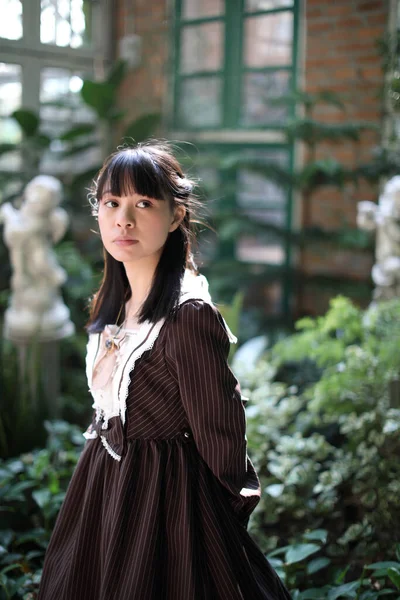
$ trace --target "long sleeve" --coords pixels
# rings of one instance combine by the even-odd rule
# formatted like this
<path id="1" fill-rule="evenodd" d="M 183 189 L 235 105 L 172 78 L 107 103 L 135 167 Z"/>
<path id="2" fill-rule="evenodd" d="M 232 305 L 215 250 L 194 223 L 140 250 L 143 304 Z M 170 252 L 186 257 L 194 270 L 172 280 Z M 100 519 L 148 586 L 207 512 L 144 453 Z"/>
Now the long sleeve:
<path id="1" fill-rule="evenodd" d="M 178 310 L 176 321 L 172 324 L 166 345 L 166 357 L 174 366 L 182 400 L 199 454 L 215 476 L 229 493 L 230 504 L 242 522 L 246 524 L 249 516 L 260 499 L 259 481 L 247 454 L 246 427 L 245 412 L 241 397 L 240 385 L 231 370 L 227 362 L 230 344 L 223 320 L 218 310 L 213 306 L 205 302 L 195 300 L 184 304 Z"/>

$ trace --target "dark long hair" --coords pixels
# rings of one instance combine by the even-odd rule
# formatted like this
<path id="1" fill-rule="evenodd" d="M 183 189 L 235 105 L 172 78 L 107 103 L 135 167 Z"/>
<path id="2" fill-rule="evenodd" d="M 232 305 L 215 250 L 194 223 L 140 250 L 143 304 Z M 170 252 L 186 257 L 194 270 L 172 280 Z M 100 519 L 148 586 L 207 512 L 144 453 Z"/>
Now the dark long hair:
<path id="1" fill-rule="evenodd" d="M 182 204 L 187 209 L 184 218 L 177 229 L 169 233 L 155 271 L 151 288 L 138 316 L 138 323 L 148 321 L 154 323 L 163 318 L 168 319 L 172 317 L 178 303 L 183 275 L 187 268 L 197 272 L 191 249 L 194 233 L 193 224 L 199 222 L 193 218 L 195 211 L 200 205 L 193 193 L 194 181 L 185 176 L 179 163 L 168 144 L 164 142 L 151 141 L 117 151 L 107 158 L 94 183 L 89 197 L 93 215 L 97 216 L 99 203 L 106 185 L 113 195 L 120 196 L 134 192 L 147 197 L 169 202 L 172 212 L 177 205 Z M 103 278 L 99 289 L 92 299 L 90 305 L 90 316 L 86 328 L 89 333 L 101 332 L 106 324 L 116 323 L 119 314 L 121 323 L 125 318 L 125 303 L 132 295 L 123 263 L 116 260 L 103 247 L 104 263 Z"/>

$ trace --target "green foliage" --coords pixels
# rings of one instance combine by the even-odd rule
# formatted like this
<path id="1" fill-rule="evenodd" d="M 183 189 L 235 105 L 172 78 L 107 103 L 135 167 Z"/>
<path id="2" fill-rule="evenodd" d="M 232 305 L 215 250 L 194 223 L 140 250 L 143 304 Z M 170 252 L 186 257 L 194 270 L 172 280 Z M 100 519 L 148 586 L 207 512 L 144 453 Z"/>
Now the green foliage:
<path id="1" fill-rule="evenodd" d="M 360 576 L 350 581 L 345 582 L 346 576 L 351 568 L 350 564 L 344 567 L 332 567 L 333 560 L 325 555 L 325 550 L 328 531 L 321 529 L 305 532 L 301 537 L 299 543 L 281 547 L 267 555 L 269 561 L 281 578 L 290 589 L 293 600 L 306 600 L 310 599 L 325 600 L 335 600 L 339 598 L 352 598 L 356 600 L 376 600 L 383 596 L 398 600 L 400 587 L 400 543 L 396 547 L 396 554 L 397 560 L 376 562 L 369 564 L 364 564 Z M 314 585 L 315 578 L 320 578 L 323 585 Z"/>
<path id="2" fill-rule="evenodd" d="M 122 82 L 126 74 L 126 63 L 123 61 L 117 61 L 113 66 L 105 80 L 100 82 L 86 79 L 83 83 L 81 90 L 81 96 L 85 103 L 93 109 L 99 119 L 108 119 L 113 120 L 116 114 L 117 98 L 118 89 Z"/>
<path id="3" fill-rule="evenodd" d="M 61 421 L 45 422 L 48 438 L 46 447 L 0 463 L 0 600 L 35 598 L 39 584 L 44 554 L 58 513 L 84 441 L 81 431 L 76 427 Z"/>
<path id="4" fill-rule="evenodd" d="M 400 540 L 400 523 L 398 517 L 400 509 L 400 406 L 391 392 L 393 382 L 399 379 L 400 351 L 400 300 L 395 300 L 374 306 L 363 312 L 344 297 L 336 297 L 326 315 L 315 319 L 303 319 L 296 324 L 298 332 L 277 343 L 242 384 L 244 394 L 251 398 L 247 411 L 249 448 L 262 482 L 263 496 L 252 522 L 252 532 L 267 552 L 284 541 L 295 544 L 303 531 L 324 528 L 327 532 L 326 557 L 331 560 L 332 567 L 344 567 L 351 562 L 351 576 L 360 572 L 365 562 L 394 558 L 396 541 Z M 319 581 L 316 573 L 317 584 L 325 582 L 329 574 Z"/>

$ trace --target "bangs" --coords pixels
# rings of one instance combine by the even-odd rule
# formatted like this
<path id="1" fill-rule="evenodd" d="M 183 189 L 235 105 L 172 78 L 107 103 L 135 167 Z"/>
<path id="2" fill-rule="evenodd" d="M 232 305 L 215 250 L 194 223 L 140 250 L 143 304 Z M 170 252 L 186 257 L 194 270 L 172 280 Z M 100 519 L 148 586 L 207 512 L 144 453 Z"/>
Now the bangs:
<path id="1" fill-rule="evenodd" d="M 160 168 L 146 151 L 141 149 L 128 149 L 112 156 L 102 172 L 97 183 L 97 190 L 96 194 L 98 202 L 106 191 L 112 195 L 119 196 L 129 195 L 133 193 L 143 196 L 160 200 L 167 200 L 171 195 L 169 189 L 168 180 L 166 176 Z"/>

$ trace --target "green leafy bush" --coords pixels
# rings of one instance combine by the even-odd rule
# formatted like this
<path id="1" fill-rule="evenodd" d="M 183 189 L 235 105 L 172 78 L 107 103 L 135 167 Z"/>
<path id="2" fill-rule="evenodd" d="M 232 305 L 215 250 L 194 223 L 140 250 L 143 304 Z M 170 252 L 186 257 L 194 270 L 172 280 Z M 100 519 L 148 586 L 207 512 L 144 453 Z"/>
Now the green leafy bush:
<path id="1" fill-rule="evenodd" d="M 361 311 L 345 298 L 339 297 L 333 300 L 327 315 L 314 319 L 303 319 L 297 325 L 298 332 L 275 345 L 253 373 L 243 383 L 243 392 L 251 401 L 247 411 L 249 448 L 262 482 L 263 497 L 251 523 L 251 531 L 265 551 L 271 551 L 277 546 L 297 542 L 304 531 L 313 531 L 322 528 L 327 531 L 326 556 L 330 561 L 331 570 L 351 565 L 349 576 L 360 575 L 365 563 L 394 559 L 396 542 L 400 541 L 400 409 L 397 396 L 392 393 L 399 376 L 400 356 L 400 300 L 395 300 Z M 330 574 L 316 572 L 313 583 L 319 584 L 329 580 Z M 290 584 L 302 587 L 307 583 L 297 574 Z"/>
<path id="2" fill-rule="evenodd" d="M 47 446 L 43 449 L 34 451 L 6 461 L 0 461 L 0 600 L 19 598 L 31 599 L 36 597 L 44 554 L 58 513 L 84 441 L 82 433 L 78 427 L 61 421 L 44 422 L 48 435 Z"/>
<path id="3" fill-rule="evenodd" d="M 299 542 L 281 547 L 268 554 L 267 558 L 281 578 L 290 588 L 293 600 L 306 600 L 310 599 L 327 600 L 335 600 L 339 598 L 352 598 L 358 600 L 375 600 L 383 596 L 394 599 L 399 600 L 400 582 L 400 543 L 396 549 L 396 560 L 375 562 L 370 564 L 364 564 L 361 575 L 355 580 L 344 582 L 350 566 L 332 568 L 328 576 L 328 568 L 332 563 L 332 559 L 326 556 L 325 549 L 328 534 L 328 530 L 320 529 L 303 534 Z M 323 585 L 316 587 L 312 583 L 317 573 L 323 574 Z M 294 585 L 289 584 L 296 580 L 301 580 L 303 584 L 300 589 Z"/>

